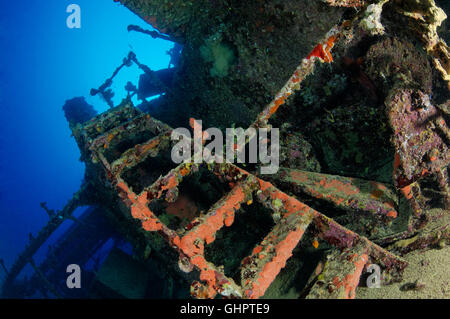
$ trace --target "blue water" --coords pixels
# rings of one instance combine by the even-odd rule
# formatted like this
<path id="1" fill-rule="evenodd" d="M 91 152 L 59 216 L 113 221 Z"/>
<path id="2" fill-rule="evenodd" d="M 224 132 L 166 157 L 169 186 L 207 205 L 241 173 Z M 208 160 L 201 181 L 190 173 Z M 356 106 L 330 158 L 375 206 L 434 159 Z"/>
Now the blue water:
<path id="1" fill-rule="evenodd" d="M 100 113 L 109 107 L 98 97 L 89 97 L 90 88 L 100 86 L 113 72 L 130 50 L 134 51 L 141 63 L 148 65 L 152 70 L 167 68 L 170 60 L 166 52 L 173 47 L 172 43 L 157 39 L 138 33 L 127 33 L 128 24 L 135 24 L 147 29 L 152 28 L 130 11 L 112 0 L 44 0 L 17 0 L 12 1 L 0 1 L 0 104 L 1 108 L 0 123 L 0 258 L 3 258 L 7 267 L 11 266 L 16 256 L 26 245 L 29 233 L 36 234 L 49 218 L 38 204 L 45 201 L 50 209 L 61 209 L 79 187 L 84 173 L 84 164 L 78 161 L 80 155 L 63 113 L 62 106 L 66 100 L 78 96 L 84 96 Z M 112 87 L 115 93 L 114 102 L 118 103 L 127 94 L 123 88 L 129 79 L 136 85 L 140 71 L 135 66 L 122 70 Z M 76 2 L 81 8 L 81 29 L 69 29 L 66 25 L 66 6 Z"/>

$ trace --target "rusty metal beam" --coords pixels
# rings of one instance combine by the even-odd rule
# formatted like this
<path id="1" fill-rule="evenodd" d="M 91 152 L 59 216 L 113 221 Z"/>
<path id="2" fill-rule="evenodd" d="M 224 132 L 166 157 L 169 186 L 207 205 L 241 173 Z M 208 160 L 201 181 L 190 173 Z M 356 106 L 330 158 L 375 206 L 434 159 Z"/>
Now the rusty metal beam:
<path id="1" fill-rule="evenodd" d="M 388 186 L 382 183 L 354 178 L 318 173 L 285 168 L 280 168 L 279 172 L 274 176 L 270 176 L 270 180 L 274 181 L 278 185 L 285 185 L 296 194 L 303 193 L 312 197 L 330 202 L 336 207 L 349 211 L 362 211 L 367 213 L 376 217 L 382 218 L 388 222 L 394 220 L 398 215 L 398 210 L 394 207 L 398 206 L 398 200 L 395 191 Z"/>

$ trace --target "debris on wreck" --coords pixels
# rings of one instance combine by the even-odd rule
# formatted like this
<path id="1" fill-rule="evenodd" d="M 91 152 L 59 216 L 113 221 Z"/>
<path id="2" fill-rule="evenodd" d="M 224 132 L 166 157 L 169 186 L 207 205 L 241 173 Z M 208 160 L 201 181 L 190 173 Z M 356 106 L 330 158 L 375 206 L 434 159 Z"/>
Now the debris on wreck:
<path id="1" fill-rule="evenodd" d="M 87 121 L 93 117 L 97 115 L 97 113 L 93 107 L 87 103 L 84 97 L 78 97 L 68 100 L 67 100 L 63 107 L 63 110 L 66 118 L 70 125 L 75 125 L 79 123 L 83 123 Z"/>
<path id="2" fill-rule="evenodd" d="M 372 264 L 380 266 L 382 285 L 402 280 L 402 273 L 408 264 L 403 257 L 410 251 L 435 247 L 450 242 L 448 219 L 450 204 L 448 169 L 450 163 L 448 118 L 449 52 L 445 42 L 435 30 L 447 16 L 433 1 L 387 1 L 333 0 L 284 2 L 272 0 L 254 2 L 232 1 L 154 1 L 120 0 L 124 5 L 159 31 L 149 35 L 172 39 L 184 47 L 174 68 L 153 72 L 130 53 L 104 84 L 90 92 L 102 96 L 111 109 L 99 115 L 92 114 L 89 107 L 74 111 L 75 124 L 71 128 L 86 165 L 86 175 L 82 188 L 62 211 L 55 213 L 42 204 L 50 219 L 46 227 L 33 239 L 8 272 L 2 293 L 7 296 L 19 273 L 49 236 L 78 206 L 95 205 L 120 235 L 134 247 L 134 256 L 144 268 L 154 269 L 167 284 L 163 296 L 205 298 L 259 298 L 275 294 L 280 281 L 289 287 L 299 272 L 304 272 L 297 297 L 316 298 L 355 298 L 362 278 Z M 184 163 L 177 165 L 170 160 L 172 127 L 187 127 L 190 118 L 202 119 L 207 125 L 221 128 L 240 126 L 247 128 L 248 140 L 253 139 L 250 128 L 282 127 L 282 158 L 280 172 L 267 176 L 258 174 L 256 168 L 226 163 Z M 129 91 L 139 96 L 142 104 L 133 106 L 128 95 L 119 106 L 113 105 L 110 84 L 121 68 L 135 62 L 144 73 L 137 88 L 129 85 Z M 439 195 L 438 202 L 444 214 L 429 215 L 426 194 L 430 184 Z M 50 287 L 44 271 L 34 264 L 37 275 L 57 297 L 61 294 L 56 287 Z M 156 107 L 144 99 L 165 92 Z M 405 289 L 420 289 L 421 283 L 405 284 Z M 441 91 L 440 101 L 431 97 L 435 89 Z M 411 38 L 421 42 L 423 49 L 410 43 Z M 166 265 L 163 271 L 154 264 Z"/>

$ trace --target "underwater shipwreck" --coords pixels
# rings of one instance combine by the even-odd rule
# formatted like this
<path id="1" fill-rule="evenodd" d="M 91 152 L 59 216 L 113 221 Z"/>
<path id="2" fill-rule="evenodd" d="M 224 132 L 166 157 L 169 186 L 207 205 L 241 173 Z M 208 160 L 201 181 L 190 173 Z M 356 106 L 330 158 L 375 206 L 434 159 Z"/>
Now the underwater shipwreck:
<path id="1" fill-rule="evenodd" d="M 450 243 L 449 132 L 450 98 L 450 32 L 445 12 L 450 12 L 449 2 L 429 0 L 300 0 L 292 1 L 270 0 L 206 0 L 198 1 L 115 0 L 149 23 L 149 31 L 132 25 L 127 30 L 174 42 L 169 69 L 152 71 L 132 51 L 105 82 L 89 93 L 101 96 L 111 109 L 99 115 L 82 97 L 68 99 L 63 109 L 86 167 L 83 185 L 63 209 L 56 210 L 40 204 L 49 217 L 47 225 L 34 236 L 9 270 L 1 290 L 3 298 L 25 298 L 37 295 L 52 298 L 358 298 L 359 287 L 366 287 L 372 264 L 380 268 L 381 289 L 400 282 L 406 291 L 418 289 L 427 282 L 406 283 L 402 278 L 409 265 L 406 256 L 414 251 L 442 250 Z M 174 128 L 194 129 L 200 119 L 204 128 L 245 128 L 248 144 L 254 137 L 249 129 L 280 128 L 279 169 L 275 174 L 259 174 L 262 163 L 174 163 L 170 156 L 175 143 L 171 138 Z M 67 264 L 84 265 L 110 239 L 132 245 L 132 255 L 114 247 L 96 271 L 83 273 L 83 289 L 66 289 Z M 133 64 L 143 70 L 138 85 L 128 81 L 122 103 L 114 106 L 111 86 L 117 73 Z M 33 256 L 66 219 L 75 222 L 48 251 L 43 263 L 35 263 Z M 27 264 L 32 266 L 34 273 L 22 279 L 17 278 Z M 72 214 L 78 207 L 89 207 L 78 219 Z M 133 105 L 132 97 L 138 97 L 139 105 Z"/>

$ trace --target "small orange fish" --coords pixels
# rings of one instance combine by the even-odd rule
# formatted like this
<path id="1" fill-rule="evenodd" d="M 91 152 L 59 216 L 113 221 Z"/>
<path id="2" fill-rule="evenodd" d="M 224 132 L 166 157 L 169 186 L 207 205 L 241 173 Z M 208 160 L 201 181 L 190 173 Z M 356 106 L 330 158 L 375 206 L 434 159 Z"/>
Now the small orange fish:
<path id="1" fill-rule="evenodd" d="M 319 246 L 319 242 L 316 240 L 314 240 L 312 244 L 315 249 L 316 247 L 316 250 Z"/>

